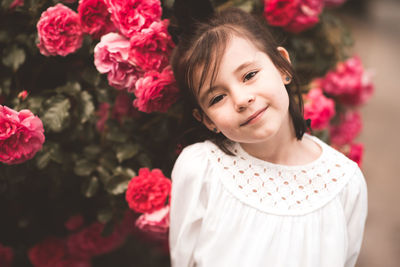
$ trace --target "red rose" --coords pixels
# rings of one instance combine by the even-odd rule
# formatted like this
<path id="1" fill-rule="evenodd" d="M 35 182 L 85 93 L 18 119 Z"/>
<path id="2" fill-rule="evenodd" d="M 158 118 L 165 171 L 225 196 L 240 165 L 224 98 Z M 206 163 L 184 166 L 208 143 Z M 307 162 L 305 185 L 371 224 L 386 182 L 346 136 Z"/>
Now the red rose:
<path id="1" fill-rule="evenodd" d="M 28 251 L 28 256 L 32 264 L 36 267 L 41 267 L 45 266 L 48 267 L 52 266 L 59 261 L 65 256 L 66 252 L 66 247 L 64 241 L 58 238 L 50 237 L 37 244 Z"/>
<path id="2" fill-rule="evenodd" d="M 149 28 L 142 29 L 142 31 L 134 34 L 130 39 L 131 47 L 131 57 L 139 67 L 145 71 L 153 70 L 157 71 L 161 70 L 168 65 L 169 56 L 174 46 L 174 44 L 167 30 L 169 21 L 167 19 L 162 21 L 157 21 L 152 23 Z"/>
<path id="3" fill-rule="evenodd" d="M 169 65 L 162 72 L 150 71 L 148 72 L 136 82 L 136 89 L 134 92 L 137 98 L 134 101 L 134 106 L 138 108 L 140 111 L 150 113 L 155 111 L 166 112 L 171 105 L 176 101 L 178 96 L 179 90 L 177 89 L 173 73 Z"/>
<path id="4" fill-rule="evenodd" d="M 328 98 L 324 96 L 320 88 L 315 88 L 310 90 L 304 98 L 305 102 L 304 107 L 304 115 L 305 119 L 311 119 L 311 128 L 318 130 L 320 130 L 328 126 L 330 120 L 335 114 L 335 104 L 333 100 Z"/>
<path id="5" fill-rule="evenodd" d="M 84 219 L 82 215 L 73 215 L 75 216 L 71 216 L 64 224 L 66 228 L 70 231 L 74 231 L 78 229 L 83 225 L 84 221 Z"/>
<path id="6" fill-rule="evenodd" d="M 50 7 L 44 12 L 42 13 L 37 26 L 39 41 L 38 47 L 41 53 L 46 56 L 55 55 L 65 56 L 74 52 L 82 46 L 83 34 L 81 28 L 78 14 L 73 11 L 69 8 L 61 4 L 57 4 L 56 6 Z"/>
<path id="7" fill-rule="evenodd" d="M 101 41 L 96 46 L 94 50 L 94 63 L 97 69 L 101 73 L 107 73 L 108 82 L 112 86 L 118 89 L 126 89 L 130 92 L 134 90 L 136 81 L 137 81 L 138 77 L 142 72 L 137 67 L 130 57 L 129 55 L 130 51 L 130 44 L 128 39 L 116 33 L 109 33 L 102 36 Z"/>
<path id="8" fill-rule="evenodd" d="M 52 266 L 50 267 L 90 267 L 92 266 L 90 260 L 86 259 L 75 259 L 67 258 L 57 262 Z"/>
<path id="9" fill-rule="evenodd" d="M 264 16 L 270 25 L 275 26 L 285 26 L 289 24 L 289 23 L 297 12 L 299 3 L 299 0 L 264 0 Z"/>
<path id="10" fill-rule="evenodd" d="M 351 144 L 349 153 L 347 155 L 348 157 L 359 165 L 360 168 L 362 164 L 362 162 L 364 149 L 364 145 L 361 143 L 355 143 Z"/>
<path id="11" fill-rule="evenodd" d="M 107 236 L 102 237 L 102 232 L 104 228 L 103 224 L 97 222 L 92 224 L 88 227 L 80 231 L 69 236 L 67 240 L 67 244 L 69 253 L 73 258 L 84 259 L 89 259 L 95 256 L 110 252 L 115 249 L 122 244 L 126 236 L 122 236 L 116 228 L 113 233 Z"/>
<path id="12" fill-rule="evenodd" d="M 108 11 L 107 5 L 105 4 L 104 0 L 81 0 L 78 7 L 78 12 L 83 32 L 90 34 L 93 38 L 98 39 L 103 35 L 112 31 L 116 28 L 111 20 L 111 15 Z"/>
<path id="13" fill-rule="evenodd" d="M 145 213 L 140 216 L 136 221 L 136 226 L 141 230 L 149 234 L 153 237 L 158 239 L 162 239 L 166 240 L 168 236 L 169 222 L 169 212 L 170 206 L 166 206 L 150 213 Z"/>
<path id="14" fill-rule="evenodd" d="M 323 7 L 323 0 L 265 0 L 264 5 L 264 16 L 270 25 L 284 27 L 284 29 L 291 32 L 298 33 L 311 27 L 315 25 L 319 20 L 319 15 L 322 11 Z"/>
<path id="15" fill-rule="evenodd" d="M 149 168 L 143 168 L 139 170 L 139 175 L 132 178 L 128 185 L 128 188 L 126 192 L 126 200 L 130 208 L 131 209 L 137 212 L 146 213 L 150 213 L 163 207 L 165 204 L 167 198 L 170 194 L 171 186 L 171 181 L 162 174 L 161 170 L 157 169 L 154 169 L 150 172 Z"/>
<path id="16" fill-rule="evenodd" d="M 0 161 L 9 164 L 18 164 L 30 159 L 41 149 L 45 139 L 43 132 L 43 125 L 40 119 L 28 110 L 22 110 L 18 112 L 0 104 Z"/>
<path id="17" fill-rule="evenodd" d="M 11 247 L 3 246 L 0 242 L 0 266 L 5 267 L 11 267 L 13 261 L 14 255 L 13 251 Z"/>
<path id="18" fill-rule="evenodd" d="M 357 136 L 361 131 L 362 127 L 362 123 L 360 114 L 356 111 L 350 111 L 344 114 L 341 114 L 340 121 L 338 125 L 331 125 L 330 132 L 330 137 L 331 143 L 335 145 L 340 146 L 351 143 Z"/>
<path id="19" fill-rule="evenodd" d="M 322 11 L 323 7 L 323 0 L 301 0 L 297 12 L 290 23 L 285 27 L 286 30 L 291 32 L 298 33 L 312 27 L 319 22 L 319 15 Z"/>
<path id="20" fill-rule="evenodd" d="M 371 80 L 371 74 L 364 71 L 360 58 L 356 56 L 350 58 L 344 62 L 338 64 L 335 70 L 328 72 L 325 77 L 319 80 L 320 85 L 327 94 L 337 96 L 342 103 L 349 105 L 360 105 L 369 100 L 373 93 L 374 87 Z"/>
<path id="21" fill-rule="evenodd" d="M 10 4 L 9 9 L 14 10 L 16 8 L 24 5 L 24 0 L 15 0 Z"/>
<path id="22" fill-rule="evenodd" d="M 129 38 L 142 29 L 150 26 L 152 22 L 160 20 L 162 12 L 160 0 L 106 0 L 106 2 L 112 15 L 112 19 L 114 23 L 122 34 Z"/>

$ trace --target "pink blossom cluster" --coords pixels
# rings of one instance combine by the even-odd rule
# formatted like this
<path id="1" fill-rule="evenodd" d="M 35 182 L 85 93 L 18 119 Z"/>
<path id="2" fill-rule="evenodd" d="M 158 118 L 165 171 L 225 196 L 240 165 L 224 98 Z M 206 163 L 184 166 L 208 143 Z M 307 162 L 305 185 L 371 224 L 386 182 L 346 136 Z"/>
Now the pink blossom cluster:
<path id="1" fill-rule="evenodd" d="M 18 112 L 5 106 L 0 106 L 0 162 L 8 164 L 18 164 L 30 159 L 41 149 L 45 139 L 42 121 L 30 111 L 25 109 Z"/>
<path id="2" fill-rule="evenodd" d="M 139 172 L 138 176 L 132 178 L 128 186 L 125 197 L 130 208 L 136 212 L 143 213 L 136 221 L 136 226 L 142 231 L 147 233 L 154 238 L 164 240 L 166 240 L 169 227 L 169 209 L 168 198 L 171 192 L 171 180 L 164 176 L 161 170 L 157 169 L 150 170 L 147 168 L 141 168 Z"/>
<path id="3" fill-rule="evenodd" d="M 367 102 L 373 94 L 374 88 L 371 78 L 371 74 L 365 71 L 362 65 L 360 58 L 357 56 L 353 56 L 347 60 L 338 64 L 334 70 L 328 72 L 325 76 L 317 81 L 324 91 L 331 96 L 337 97 L 340 102 L 346 105 L 354 106 L 363 104 Z"/>
<path id="4" fill-rule="evenodd" d="M 127 211 L 121 223 L 117 224 L 112 233 L 106 237 L 101 234 L 105 225 L 98 222 L 93 223 L 88 226 L 82 228 L 83 222 L 83 217 L 79 215 L 75 215 L 68 219 L 65 225 L 72 233 L 68 236 L 63 238 L 49 236 L 29 249 L 28 254 L 29 259 L 33 266 L 38 267 L 67 267 L 71 266 L 82 267 L 91 267 L 91 258 L 102 254 L 110 252 L 123 244 L 128 234 L 132 232 L 133 218 L 131 213 Z"/>
<path id="5" fill-rule="evenodd" d="M 304 119 L 311 119 L 311 129 L 321 130 L 327 128 L 329 124 L 331 119 L 335 116 L 335 104 L 333 100 L 325 96 L 320 88 L 312 88 L 304 97 Z"/>
<path id="6" fill-rule="evenodd" d="M 275 26 L 281 27 L 290 32 L 297 33 L 305 30 L 310 28 L 319 22 L 319 16 L 323 9 L 324 4 L 324 0 L 264 0 L 264 16 L 270 25 Z"/>

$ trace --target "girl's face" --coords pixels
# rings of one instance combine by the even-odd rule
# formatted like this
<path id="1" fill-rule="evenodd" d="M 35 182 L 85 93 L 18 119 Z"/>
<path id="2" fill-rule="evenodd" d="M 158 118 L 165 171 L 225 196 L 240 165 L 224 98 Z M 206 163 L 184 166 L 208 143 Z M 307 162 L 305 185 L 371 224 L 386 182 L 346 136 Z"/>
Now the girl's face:
<path id="1" fill-rule="evenodd" d="M 286 75 L 280 72 L 265 53 L 259 50 L 254 44 L 247 40 L 236 36 L 232 36 L 222 57 L 216 78 L 210 89 L 210 77 L 207 77 L 198 95 L 198 101 L 206 117 L 201 121 L 211 130 L 221 131 L 228 139 L 244 144 L 253 144 L 266 142 L 284 131 L 290 131 L 290 121 L 288 109 L 289 100 L 285 85 Z M 286 50 L 279 48 L 280 53 L 289 60 Z M 194 115 L 197 119 L 201 119 L 199 111 L 195 110 Z"/>

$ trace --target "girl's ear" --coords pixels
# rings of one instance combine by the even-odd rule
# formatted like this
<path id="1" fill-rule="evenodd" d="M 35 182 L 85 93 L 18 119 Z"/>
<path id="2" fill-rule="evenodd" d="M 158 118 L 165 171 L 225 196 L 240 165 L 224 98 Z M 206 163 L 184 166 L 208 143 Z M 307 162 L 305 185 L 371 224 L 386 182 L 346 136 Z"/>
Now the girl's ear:
<path id="1" fill-rule="evenodd" d="M 277 47 L 278 52 L 280 53 L 283 58 L 287 60 L 290 65 L 291 63 L 288 51 L 285 48 L 281 47 Z M 280 72 L 282 79 L 282 80 L 285 85 L 290 84 L 292 77 L 289 76 L 286 72 L 280 71 Z"/>
<path id="2" fill-rule="evenodd" d="M 197 120 L 205 125 L 209 130 L 217 133 L 219 132 L 216 127 L 214 123 L 211 121 L 207 115 L 201 112 L 197 109 L 193 109 L 192 114 L 195 118 Z"/>
<path id="3" fill-rule="evenodd" d="M 280 53 L 282 57 L 284 57 L 291 65 L 291 63 L 288 51 L 284 48 L 279 46 L 280 47 L 277 47 L 278 52 Z"/>

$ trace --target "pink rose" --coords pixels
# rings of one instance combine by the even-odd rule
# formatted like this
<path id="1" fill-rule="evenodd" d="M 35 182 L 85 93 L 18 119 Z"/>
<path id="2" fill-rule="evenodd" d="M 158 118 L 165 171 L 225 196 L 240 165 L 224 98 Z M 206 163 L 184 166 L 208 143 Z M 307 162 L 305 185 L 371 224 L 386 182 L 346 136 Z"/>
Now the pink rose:
<path id="1" fill-rule="evenodd" d="M 37 26 L 39 41 L 38 47 L 41 53 L 46 56 L 55 55 L 65 56 L 74 52 L 82 46 L 83 34 L 81 28 L 78 14 L 73 11 L 69 8 L 61 4 L 57 4 L 56 6 L 50 7 L 44 12 L 42 13 Z"/>
<path id="2" fill-rule="evenodd" d="M 264 16 L 270 25 L 274 26 L 278 26 L 282 27 L 288 25 L 294 17 L 297 12 L 300 0 L 264 0 Z"/>
<path id="3" fill-rule="evenodd" d="M 122 34 L 128 38 L 132 37 L 135 33 L 140 31 L 141 29 L 149 27 L 153 21 L 157 21 L 160 20 L 162 12 L 160 0 L 106 0 L 107 4 L 112 15 L 112 19 L 114 23 Z"/>
<path id="4" fill-rule="evenodd" d="M 0 243 L 0 266 L 5 267 L 11 267 L 13 262 L 14 254 L 12 248 L 10 247 L 5 246 Z"/>
<path id="5" fill-rule="evenodd" d="M 174 46 L 174 44 L 168 32 L 168 20 L 161 21 L 157 21 L 152 23 L 149 28 L 145 28 L 138 32 L 133 35 L 130 40 L 132 50 L 131 51 L 131 57 L 139 67 L 145 71 L 155 70 L 159 71 L 168 65 L 169 60 L 169 56 Z"/>
<path id="6" fill-rule="evenodd" d="M 0 161 L 9 164 L 18 164 L 30 159 L 41 149 L 45 139 L 42 121 L 29 110 L 22 110 L 18 112 L 0 104 Z"/>
<path id="7" fill-rule="evenodd" d="M 360 105 L 366 102 L 372 96 L 374 87 L 371 80 L 371 74 L 364 71 L 360 58 L 355 56 L 343 62 L 338 64 L 335 70 L 329 71 L 324 78 L 318 80 L 319 84 L 327 94 L 338 97 L 341 102 L 348 105 Z"/>
<path id="8" fill-rule="evenodd" d="M 128 185 L 125 197 L 130 209 L 136 212 L 149 213 L 164 207 L 167 198 L 170 194 L 171 186 L 171 181 L 163 175 L 162 171 L 158 169 L 154 169 L 151 171 L 147 168 L 140 168 L 138 176 L 132 178 Z"/>
<path id="9" fill-rule="evenodd" d="M 28 92 L 25 90 L 24 90 L 20 92 L 17 97 L 22 100 L 22 101 L 26 99 L 28 95 Z"/>
<path id="10" fill-rule="evenodd" d="M 78 229 L 83 225 L 84 221 L 84 219 L 82 215 L 73 215 L 75 216 L 71 216 L 64 224 L 66 228 L 70 231 L 74 231 Z"/>
<path id="11" fill-rule="evenodd" d="M 116 33 L 109 33 L 102 36 L 101 41 L 96 46 L 94 50 L 94 63 L 97 69 L 101 73 L 107 73 L 108 82 L 112 86 L 118 89 L 126 89 L 130 92 L 134 90 L 136 81 L 137 81 L 138 77 L 142 73 L 136 66 L 130 57 L 130 44 L 128 39 Z"/>
<path id="12" fill-rule="evenodd" d="M 140 216 L 136 221 L 136 226 L 141 230 L 145 232 L 158 239 L 167 239 L 168 235 L 169 223 L 169 212 L 170 206 L 166 206 L 162 208 L 152 212 L 153 213 L 145 213 Z"/>
<path id="13" fill-rule="evenodd" d="M 341 5 L 345 2 L 347 1 L 345 0 L 324 0 L 324 6 L 331 7 L 336 7 Z"/>
<path id="14" fill-rule="evenodd" d="M 41 267 L 45 266 L 48 267 L 52 266 L 59 261 L 65 256 L 66 252 L 66 247 L 64 241 L 58 238 L 53 237 L 49 237 L 37 244 L 28 251 L 28 256 L 32 264 L 36 267 Z"/>
<path id="15" fill-rule="evenodd" d="M 298 11 L 291 22 L 285 27 L 286 30 L 291 32 L 298 33 L 312 27 L 319 22 L 319 15 L 322 11 L 323 7 L 323 0 L 301 0 L 299 6 Z"/>
<path id="16" fill-rule="evenodd" d="M 264 16 L 270 25 L 282 27 L 286 30 L 291 32 L 298 33 L 307 29 L 315 25 L 319 20 L 319 15 L 322 11 L 323 7 L 323 0 L 264 0 Z"/>
<path id="17" fill-rule="evenodd" d="M 109 117 L 109 114 L 110 104 L 106 102 L 100 104 L 98 109 L 96 112 L 97 118 L 98 116 L 98 120 L 96 123 L 96 127 L 99 132 L 103 132 L 105 125 Z"/>
<path id="18" fill-rule="evenodd" d="M 360 114 L 356 111 L 350 111 L 340 115 L 340 121 L 338 125 L 331 125 L 330 132 L 330 137 L 331 143 L 340 146 L 351 143 L 357 136 L 361 131 L 362 127 L 362 123 Z"/>
<path id="19" fill-rule="evenodd" d="M 335 104 L 333 100 L 328 98 L 324 96 L 320 88 L 315 88 L 310 90 L 304 98 L 305 102 L 304 107 L 304 115 L 305 119 L 311 119 L 311 128 L 318 130 L 323 129 L 328 126 L 330 120 L 335 114 Z"/>
<path id="20" fill-rule="evenodd" d="M 150 113 L 155 111 L 166 112 L 171 105 L 177 100 L 179 90 L 177 88 L 175 82 L 174 75 L 169 65 L 162 72 L 150 71 L 145 73 L 144 77 L 140 78 L 136 83 L 136 87 L 135 94 L 137 98 L 134 101 L 134 106 L 138 108 L 140 111 Z"/>
<path id="21" fill-rule="evenodd" d="M 78 12 L 83 32 L 90 34 L 94 39 L 100 39 L 101 36 L 114 30 L 115 26 L 111 20 L 111 15 L 108 11 L 107 5 L 105 4 L 104 0 L 81 0 L 78 7 Z"/>
<path id="22" fill-rule="evenodd" d="M 78 232 L 73 234 L 68 237 L 67 242 L 68 250 L 72 258 L 85 259 L 89 259 L 95 256 L 110 252 L 120 246 L 124 241 L 127 236 L 121 234 L 116 228 L 113 233 L 107 236 L 102 236 L 104 225 L 100 223 L 96 222 Z"/>

